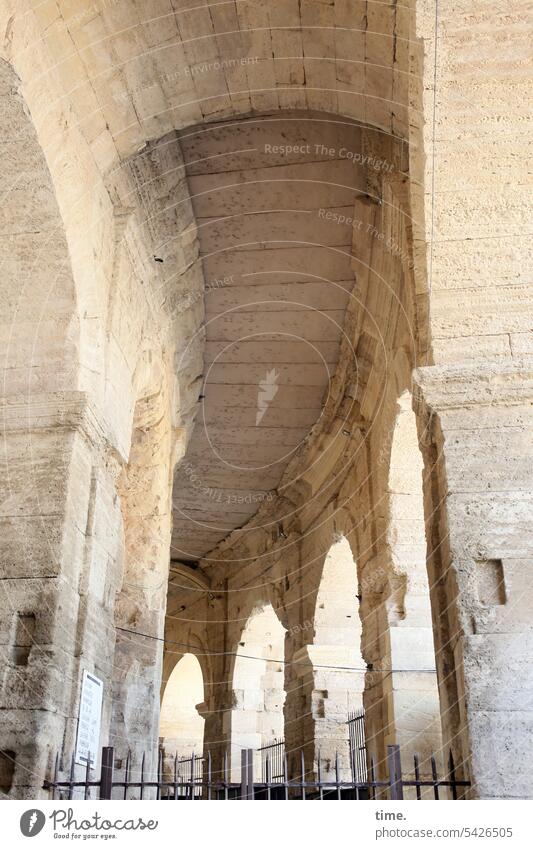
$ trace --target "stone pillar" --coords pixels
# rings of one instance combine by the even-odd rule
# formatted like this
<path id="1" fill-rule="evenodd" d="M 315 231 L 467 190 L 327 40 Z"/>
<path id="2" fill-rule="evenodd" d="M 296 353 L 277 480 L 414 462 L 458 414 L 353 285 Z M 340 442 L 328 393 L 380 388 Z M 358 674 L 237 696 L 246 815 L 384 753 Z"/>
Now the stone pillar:
<path id="1" fill-rule="evenodd" d="M 115 612 L 116 639 L 114 664 L 113 705 L 110 742 L 120 761 L 131 751 L 138 764 L 144 752 L 146 768 L 155 770 L 157 762 L 161 682 L 163 662 L 164 632 L 170 558 L 172 446 L 169 412 L 163 385 L 159 392 L 138 401 L 135 410 L 132 442 L 128 464 L 121 475 L 118 485 L 124 529 L 124 565 L 121 587 L 116 599 Z"/>
<path id="2" fill-rule="evenodd" d="M 388 723 L 385 744 L 396 742 L 400 747 L 403 767 L 406 775 L 412 775 L 414 767 L 413 757 L 416 753 L 419 757 L 421 774 L 429 776 L 431 768 L 429 758 L 433 754 L 439 762 L 441 758 L 442 739 L 439 698 L 438 693 L 432 630 L 411 625 L 402 628 L 403 622 L 390 624 L 389 632 L 391 669 L 388 692 L 391 703 L 389 707 L 390 722 Z"/>
<path id="3" fill-rule="evenodd" d="M 437 664 L 443 709 L 444 742 L 453 748 L 457 760 L 468 763 L 475 796 L 486 798 L 530 797 L 533 780 L 533 762 L 530 756 L 533 734 L 533 585 L 530 574 L 533 554 L 533 497 L 532 430 L 533 369 L 530 362 L 517 361 L 512 364 L 421 368 L 417 373 L 425 456 L 426 523 L 429 530 L 429 576 L 437 638 Z"/>
<path id="4" fill-rule="evenodd" d="M 387 743 L 399 743 L 404 773 L 409 776 L 413 774 L 415 752 L 419 757 L 420 772 L 424 776 L 431 776 L 430 757 L 433 753 L 439 762 L 442 742 L 439 699 L 437 683 L 430 597 L 426 563 L 427 547 L 425 529 L 423 491 L 423 460 L 418 443 L 416 418 L 412 408 L 412 397 L 409 391 L 404 391 L 398 400 L 396 420 L 393 431 L 388 474 L 388 525 L 383 555 L 386 565 L 388 594 L 386 599 L 388 655 L 391 672 L 386 679 L 390 718 Z"/>
<path id="5" fill-rule="evenodd" d="M 204 757 L 209 751 L 211 754 L 213 780 L 229 780 L 231 767 L 230 758 L 231 725 L 232 711 L 234 705 L 232 688 L 227 676 L 227 668 L 222 658 L 220 662 L 215 662 L 213 667 L 214 673 L 214 680 L 211 685 L 208 699 L 199 711 L 205 720 L 204 733 Z M 224 768 L 225 757 L 227 769 L 225 773 Z"/>
<path id="6" fill-rule="evenodd" d="M 312 706 L 314 685 L 313 670 L 305 646 L 298 648 L 293 639 L 287 639 L 286 643 L 290 648 L 286 655 L 287 662 L 285 679 L 286 699 L 284 708 L 285 724 L 285 746 L 289 776 L 299 776 L 301 768 L 301 755 L 303 751 L 306 773 L 314 774 L 314 733 L 313 710 Z"/>
<path id="7" fill-rule="evenodd" d="M 313 740 L 313 768 L 316 776 L 318 769 L 318 757 L 321 764 L 321 776 L 323 780 L 335 780 L 336 760 L 338 756 L 340 780 L 351 780 L 351 769 L 349 749 L 349 732 L 347 722 L 350 711 L 360 709 L 363 705 L 363 695 L 365 672 L 361 668 L 361 657 L 359 648 L 340 645 L 306 645 L 295 657 L 300 676 L 302 693 L 307 696 L 306 713 L 308 719 L 306 723 L 311 733 L 308 739 Z"/>
<path id="8" fill-rule="evenodd" d="M 387 582 L 388 568 L 385 556 L 381 553 L 367 559 L 362 558 L 359 587 L 360 597 L 360 612 L 362 631 L 361 648 L 364 661 L 367 667 L 363 697 L 365 713 L 365 729 L 368 758 L 373 757 L 377 777 L 384 778 L 387 770 L 386 761 L 386 743 L 390 738 L 391 707 L 390 690 L 390 657 L 389 618 L 387 608 L 388 586 Z"/>
<path id="9" fill-rule="evenodd" d="M 112 605 L 120 571 L 119 512 L 114 502 L 116 467 L 108 454 L 98 419 L 83 392 L 59 392 L 48 395 L 6 399 L 2 405 L 4 440 L 0 523 L 3 549 L 1 623 L 2 659 L 5 672 L 2 684 L 0 723 L 0 745 L 4 771 L 14 761 L 11 795 L 17 798 L 42 796 L 42 784 L 58 753 L 60 769 L 68 769 L 75 744 L 82 669 L 90 670 L 104 681 L 104 702 L 101 743 L 105 744 L 109 722 L 113 643 L 108 639 L 112 621 Z M 78 776 L 85 769 L 79 765 Z"/>

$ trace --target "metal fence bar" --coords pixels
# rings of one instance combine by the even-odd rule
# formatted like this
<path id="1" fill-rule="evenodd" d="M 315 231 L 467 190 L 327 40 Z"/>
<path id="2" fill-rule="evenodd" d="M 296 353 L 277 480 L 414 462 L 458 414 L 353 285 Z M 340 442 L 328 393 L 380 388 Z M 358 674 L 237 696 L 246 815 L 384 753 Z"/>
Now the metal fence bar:
<path id="1" fill-rule="evenodd" d="M 90 773 L 91 755 L 89 751 L 86 765 L 85 776 L 84 801 L 89 798 L 89 787 Z"/>
<path id="2" fill-rule="evenodd" d="M 324 799 L 323 788 L 321 777 L 321 764 L 320 749 L 318 752 L 317 773 L 319 793 L 319 799 L 322 800 Z"/>
<path id="3" fill-rule="evenodd" d="M 190 763 L 190 796 L 191 800 L 195 800 L 195 754 L 193 751 Z"/>
<path id="4" fill-rule="evenodd" d="M 112 796 L 113 782 L 113 767 L 114 751 L 113 747 L 104 747 L 102 751 L 101 777 L 100 782 L 100 799 L 105 799 L 110 800 Z"/>
<path id="5" fill-rule="evenodd" d="M 361 710 L 350 712 L 348 722 L 350 762 L 353 782 L 364 783 L 367 779 L 367 761 L 366 742 L 365 719 L 365 713 L 362 708 Z"/>
<path id="6" fill-rule="evenodd" d="M 283 767 L 285 748 L 285 740 L 281 740 L 275 739 L 273 742 L 258 749 L 261 754 L 261 778 L 262 782 L 266 782 L 266 761 L 268 756 L 270 764 L 270 780 L 272 783 L 277 782 L 283 783 L 284 779 Z"/>
<path id="7" fill-rule="evenodd" d="M 140 799 L 142 800 L 144 797 L 144 793 L 145 783 L 144 779 L 145 763 L 145 754 L 143 751 L 141 762 L 141 769 L 140 792 Z"/>
<path id="8" fill-rule="evenodd" d="M 254 800 L 255 795 L 254 780 L 254 762 L 253 764 L 254 757 L 254 753 L 253 749 L 247 749 L 247 794 L 246 798 L 249 799 Z"/>
<path id="9" fill-rule="evenodd" d="M 125 769 L 125 774 L 124 772 L 125 777 L 123 797 L 125 801 L 127 798 L 127 794 L 129 783 L 130 776 L 131 758 L 131 753 L 128 749 L 128 753 L 126 758 Z"/>
<path id="10" fill-rule="evenodd" d="M 449 779 L 451 783 L 452 799 L 457 800 L 457 785 L 456 780 L 454 760 L 452 751 L 450 749 L 449 756 Z"/>
<path id="11" fill-rule="evenodd" d="M 71 760 L 70 772 L 69 777 L 69 782 L 68 787 L 69 785 L 68 800 L 72 800 L 73 796 L 74 784 L 75 762 L 74 755 L 73 753 Z"/>
<path id="12" fill-rule="evenodd" d="M 241 753 L 241 799 L 248 799 L 248 765 L 247 750 L 242 748 Z"/>
<path id="13" fill-rule="evenodd" d="M 228 754 L 225 750 L 223 760 L 223 774 L 224 794 L 224 798 L 226 801 L 229 797 L 228 780 Z"/>
<path id="14" fill-rule="evenodd" d="M 161 748 L 158 752 L 157 774 L 158 776 L 158 785 L 156 793 L 156 800 L 160 800 L 161 796 L 161 788 L 163 784 L 163 761 L 164 753 Z"/>
<path id="15" fill-rule="evenodd" d="M 301 781 L 302 793 L 302 799 L 304 800 L 306 799 L 305 778 L 305 761 L 304 752 L 302 748 L 300 751 Z"/>
<path id="16" fill-rule="evenodd" d="M 52 800 L 55 800 L 56 796 L 56 787 L 58 779 L 59 767 L 59 753 L 56 754 L 54 769 L 53 788 Z"/>
<path id="17" fill-rule="evenodd" d="M 414 754 L 414 766 L 416 786 L 416 792 L 417 800 L 421 800 L 420 776 L 419 765 L 419 760 L 418 755 Z"/>
<path id="18" fill-rule="evenodd" d="M 174 796 L 174 800 L 178 800 L 178 756 L 176 751 L 174 762 L 174 769 L 173 773 L 174 779 L 173 786 Z"/>
<path id="19" fill-rule="evenodd" d="M 390 800 L 399 800 L 403 799 L 403 791 L 400 756 L 400 747 L 396 744 L 387 747 L 387 755 L 389 774 Z"/>
<path id="20" fill-rule="evenodd" d="M 375 778 L 375 764 L 374 757 L 375 756 L 371 755 L 370 762 L 370 791 L 371 799 L 374 800 L 376 799 L 376 795 L 375 791 L 376 787 Z"/>
<path id="21" fill-rule="evenodd" d="M 434 756 L 432 754 L 431 759 L 431 765 L 433 782 L 434 792 L 434 798 L 439 801 L 439 784 L 436 764 Z"/>
<path id="22" fill-rule="evenodd" d="M 173 775 L 165 775 L 165 756 L 162 749 L 159 754 L 156 773 L 153 780 L 146 773 L 146 755 L 142 754 L 139 774 L 132 778 L 133 756 L 128 752 L 123 773 L 114 777 L 114 749 L 106 746 L 102 751 L 100 774 L 95 780 L 90 780 L 91 760 L 87 762 L 83 777 L 76 781 L 74 757 L 70 762 L 70 768 L 64 779 L 59 774 L 60 758 L 56 756 L 52 781 L 45 781 L 44 788 L 50 790 L 52 799 L 57 797 L 73 799 L 75 791 L 80 790 L 83 798 L 89 799 L 91 788 L 98 788 L 100 799 L 111 799 L 114 791 L 119 797 L 144 799 L 146 794 L 161 800 L 178 799 L 281 799 L 297 798 L 306 799 L 374 799 L 385 794 L 392 800 L 403 800 L 404 788 L 414 788 L 417 800 L 425 798 L 422 788 L 432 789 L 435 799 L 442 798 L 441 788 L 450 788 L 451 797 L 458 800 L 462 795 L 457 788 L 470 787 L 470 782 L 458 779 L 453 755 L 448 757 L 448 768 L 443 778 L 439 778 L 435 757 L 430 757 L 431 777 L 421 777 L 419 757 L 414 755 L 414 777 L 403 778 L 399 745 L 391 745 L 387 751 L 388 777 L 377 779 L 374 756 L 369 757 L 369 770 L 365 781 L 344 780 L 341 769 L 339 755 L 335 754 L 333 776 L 328 772 L 324 778 L 322 759 L 319 752 L 316 761 L 316 773 L 307 781 L 304 753 L 300 749 L 300 757 L 293 760 L 294 775 L 289 774 L 287 755 L 283 752 L 282 781 L 273 780 L 271 756 L 278 756 L 279 749 L 268 749 L 265 755 L 265 770 L 258 782 L 254 776 L 254 749 L 244 749 L 241 753 L 241 781 L 232 783 L 228 770 L 228 752 L 223 753 L 222 777 L 216 771 L 214 779 L 210 752 L 205 758 L 193 754 L 191 758 L 180 759 L 176 753 L 173 762 Z"/>

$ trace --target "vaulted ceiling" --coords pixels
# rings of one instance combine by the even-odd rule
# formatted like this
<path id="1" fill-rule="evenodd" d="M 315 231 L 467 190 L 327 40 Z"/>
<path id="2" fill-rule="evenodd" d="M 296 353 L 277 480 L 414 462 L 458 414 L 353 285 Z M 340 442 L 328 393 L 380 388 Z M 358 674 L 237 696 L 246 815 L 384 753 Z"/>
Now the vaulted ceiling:
<path id="1" fill-rule="evenodd" d="M 104 179 L 140 156 L 147 145 L 179 131 L 198 234 L 205 284 L 205 322 L 190 345 L 205 346 L 200 407 L 188 451 L 175 479 L 173 558 L 196 561 L 235 528 L 244 524 L 275 488 L 287 464 L 320 416 L 337 361 L 346 305 L 354 282 L 350 261 L 354 198 L 365 189 L 362 168 L 346 153 L 361 154 L 361 124 L 376 127 L 396 137 L 408 137 L 408 37 L 414 21 L 408 3 L 387 4 L 355 0 L 121 0 L 95 2 L 91 0 L 0 0 L 0 23 L 7 34 L 4 48 L 22 80 L 34 122 L 50 157 L 57 156 L 61 179 L 77 172 L 71 158 L 62 165 L 63 135 L 74 126 Z M 66 180 L 64 210 L 76 194 L 76 179 Z"/>
<path id="2" fill-rule="evenodd" d="M 351 260 L 354 199 L 365 190 L 364 173 L 360 163 L 361 130 L 350 122 L 329 116 L 288 114 L 225 123 L 183 131 L 181 138 L 205 275 L 205 350 L 201 405 L 188 451 L 175 477 L 173 556 L 179 560 L 198 559 L 235 528 L 244 524 L 276 487 L 287 464 L 320 417 L 337 361 L 346 307 L 354 282 Z"/>

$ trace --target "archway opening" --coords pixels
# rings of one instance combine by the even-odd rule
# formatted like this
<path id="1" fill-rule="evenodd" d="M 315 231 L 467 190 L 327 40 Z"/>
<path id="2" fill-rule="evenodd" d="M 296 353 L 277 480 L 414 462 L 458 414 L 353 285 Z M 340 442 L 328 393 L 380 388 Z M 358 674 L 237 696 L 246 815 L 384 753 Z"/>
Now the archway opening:
<path id="1" fill-rule="evenodd" d="M 406 391 L 399 400 L 397 417 L 392 440 L 389 476 L 389 496 L 390 516 L 388 540 L 392 566 L 391 589 L 388 601 L 391 672 L 389 693 L 390 707 L 389 742 L 399 743 L 406 764 L 413 764 L 413 756 L 416 752 L 429 770 L 429 757 L 432 753 L 439 754 L 442 744 L 439 697 L 437 683 L 430 594 L 426 565 L 426 544 L 422 482 L 423 458 L 419 448 L 416 421 L 410 393 Z"/>
<path id="2" fill-rule="evenodd" d="M 186 653 L 177 663 L 169 678 L 165 688 L 161 706 L 160 721 L 160 743 L 166 754 L 177 755 L 180 760 L 202 755 L 205 721 L 197 708 L 204 702 L 204 686 L 202 670 L 198 659 L 191 653 Z"/>
<path id="3" fill-rule="evenodd" d="M 239 780 L 242 749 L 254 749 L 254 774 L 260 776 L 265 755 L 260 750 L 282 740 L 284 736 L 284 718 L 283 709 L 286 695 L 284 687 L 284 656 L 285 630 L 270 603 L 250 616 L 241 637 L 236 654 L 233 681 L 233 709 L 231 713 L 231 767 L 233 780 Z"/>
<path id="4" fill-rule="evenodd" d="M 361 652 L 361 626 L 357 570 L 349 542 L 344 536 L 332 543 L 325 560 L 316 602 L 314 640 L 308 650 L 313 667 L 313 704 L 315 752 L 320 751 L 323 771 L 333 771 L 337 760 L 342 780 L 349 780 L 354 771 L 362 781 L 365 769 L 363 701 L 365 665 Z M 356 737 L 351 733 L 357 729 Z"/>

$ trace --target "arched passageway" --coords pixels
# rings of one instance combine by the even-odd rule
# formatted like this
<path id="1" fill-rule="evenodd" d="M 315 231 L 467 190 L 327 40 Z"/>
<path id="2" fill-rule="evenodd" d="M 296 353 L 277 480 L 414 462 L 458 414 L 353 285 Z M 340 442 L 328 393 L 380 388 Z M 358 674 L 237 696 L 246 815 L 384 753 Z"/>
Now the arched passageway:
<path id="1" fill-rule="evenodd" d="M 233 709 L 231 713 L 231 769 L 234 780 L 239 780 L 241 751 L 245 749 L 255 749 L 254 773 L 260 776 L 261 756 L 258 750 L 284 737 L 284 719 L 283 708 L 285 700 L 284 681 L 284 650 L 285 630 L 270 603 L 253 613 L 247 622 L 237 649 L 233 677 Z"/>
<path id="2" fill-rule="evenodd" d="M 475 110 L 470 96 L 480 54 L 447 32 L 472 26 L 471 10 L 445 0 L 438 16 L 424 14 L 423 4 L 277 2 L 183 6 L 160 27 L 138 15 L 133 41 L 128 23 L 139 4 L 64 4 L 47 4 L 1 2 L 5 54 L 12 57 L 28 100 L 30 120 L 11 73 L 0 80 L 4 123 L 16 126 L 17 139 L 4 158 L 7 195 L 4 239 L 8 313 L 6 327 L 3 531 L 6 594 L 2 748 L 16 759 L 12 788 L 38 794 L 56 750 L 67 763 L 75 747 L 82 663 L 105 683 L 100 741 L 150 748 L 157 734 L 159 677 L 169 549 L 167 529 L 156 555 L 136 531 L 158 534 L 153 492 L 168 502 L 171 467 L 189 444 L 189 456 L 176 475 L 173 553 L 206 575 L 206 644 L 215 657 L 234 643 L 235 591 L 245 594 L 244 609 L 253 609 L 257 573 L 265 577 L 281 605 L 291 609 L 294 651 L 311 642 L 295 628 L 311 620 L 316 586 L 307 569 L 323 546 L 301 555 L 311 531 L 321 538 L 323 514 L 353 497 L 361 586 L 383 629 L 364 649 L 376 662 L 371 684 L 390 708 L 379 719 L 381 735 L 399 732 L 411 746 L 413 712 L 402 711 L 412 684 L 427 708 L 425 649 L 410 671 L 399 653 L 415 620 L 418 639 L 430 631 L 411 563 L 400 563 L 410 545 L 390 540 L 380 484 L 364 485 L 375 469 L 372 440 L 385 393 L 393 397 L 415 376 L 419 412 L 426 420 L 428 559 L 446 742 L 471 769 L 479 796 L 525 796 L 532 785 L 532 763 L 522 755 L 533 722 L 530 691 L 519 683 L 532 674 L 530 561 L 531 469 L 531 301 L 524 288 L 519 238 L 529 211 L 517 153 L 526 104 L 522 62 L 501 65 L 501 27 L 481 24 L 493 84 L 476 86 Z M 153 350 L 165 348 L 181 390 L 168 393 L 164 457 L 137 479 L 131 459 L 131 415 L 139 394 L 131 378 L 146 340 Z M 342 135 L 301 133 L 316 109 L 343 125 Z M 396 351 L 407 352 L 409 375 L 391 389 L 389 366 Z M 280 350 L 275 332 L 293 333 L 295 321 L 301 340 Z M 506 38 L 522 56 L 523 26 L 512 27 Z M 191 426 L 202 408 L 212 441 Z M 173 355 L 186 338 L 195 340 L 184 357 Z M 205 132 L 206 146 L 196 162 L 195 140 Z M 493 167 L 495 143 L 508 176 Z M 156 572 L 148 575 L 134 567 L 138 557 Z M 285 244 L 275 265 L 273 244 Z M 213 683 L 227 682 L 226 665 Z M 223 699 L 212 712 L 231 710 Z M 267 285 L 266 298 L 250 290 Z M 115 56 L 128 57 L 119 72 Z"/>
<path id="3" fill-rule="evenodd" d="M 187 653 L 177 663 L 169 678 L 165 688 L 161 706 L 159 733 L 160 743 L 166 754 L 177 754 L 179 758 L 190 758 L 193 753 L 197 756 L 202 756 L 205 721 L 197 709 L 204 703 L 204 685 L 202 671 L 199 661 L 192 653 Z"/>
<path id="4" fill-rule="evenodd" d="M 365 675 L 365 665 L 361 652 L 361 624 L 359 610 L 357 571 L 350 545 L 344 536 L 332 544 L 326 556 L 316 602 L 313 644 L 307 648 L 313 671 L 313 690 L 311 706 L 314 720 L 313 738 L 316 758 L 319 752 L 326 773 L 335 771 L 336 758 L 341 777 L 347 780 L 351 778 L 352 763 L 350 758 L 348 721 L 351 715 L 362 710 Z"/>
<path id="5" fill-rule="evenodd" d="M 389 518 L 387 538 L 391 564 L 390 593 L 387 602 L 389 629 L 391 673 L 384 681 L 384 689 L 389 701 L 386 743 L 399 743 L 405 763 L 412 764 L 414 752 L 420 755 L 421 773 L 430 772 L 429 756 L 433 754 L 440 759 L 442 743 L 440 708 L 437 680 L 430 594 L 426 564 L 427 546 L 426 540 L 422 481 L 423 459 L 419 448 L 416 421 L 410 392 L 406 390 L 399 399 L 391 446 L 389 474 Z"/>

